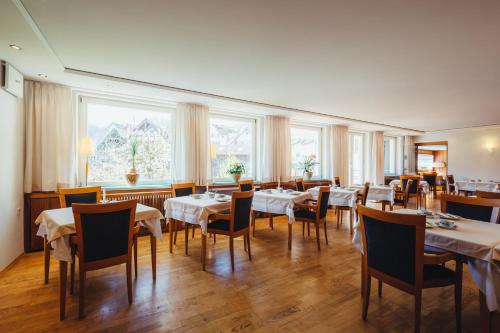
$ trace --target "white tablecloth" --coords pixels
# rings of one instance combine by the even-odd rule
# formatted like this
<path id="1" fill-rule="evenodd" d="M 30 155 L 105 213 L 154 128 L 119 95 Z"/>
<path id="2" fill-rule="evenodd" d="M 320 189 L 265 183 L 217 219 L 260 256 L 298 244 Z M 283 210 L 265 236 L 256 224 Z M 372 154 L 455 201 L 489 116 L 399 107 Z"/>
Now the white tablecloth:
<path id="1" fill-rule="evenodd" d="M 391 203 L 392 205 L 394 202 L 394 195 L 395 191 L 393 187 L 389 186 L 381 185 L 371 185 L 369 189 L 367 200 L 374 201 L 387 201 Z M 361 191 L 363 190 L 363 186 L 359 185 L 353 185 L 348 188 L 360 190 Z"/>
<path id="2" fill-rule="evenodd" d="M 500 307 L 500 225 L 492 223 L 463 219 L 454 222 L 458 225 L 456 230 L 449 230 L 436 227 L 430 228 L 426 228 L 425 240 L 425 244 L 467 256 L 469 268 L 472 276 L 479 288 L 486 296 L 487 307 L 491 311 L 497 311 Z M 354 245 L 362 252 L 362 244 L 359 225 L 358 221 L 354 228 L 355 230 L 353 240 Z M 406 209 L 402 209 L 393 212 L 403 214 L 416 214 L 417 210 Z M 429 221 L 438 221 L 435 219 L 429 219 Z"/>
<path id="3" fill-rule="evenodd" d="M 43 211 L 34 222 L 40 226 L 36 234 L 42 237 L 47 236 L 48 241 L 54 249 L 54 257 L 59 260 L 71 262 L 71 250 L 69 242 L 69 236 L 76 233 L 73 213 L 71 207 Z M 158 209 L 146 206 L 141 204 L 137 204 L 135 220 L 148 229 L 153 236 L 158 239 L 162 240 L 162 233 L 160 220 L 164 217 Z"/>
<path id="4" fill-rule="evenodd" d="M 196 199 L 190 196 L 176 197 L 167 199 L 164 204 L 165 212 L 165 217 L 197 225 L 200 225 L 203 233 L 207 234 L 208 217 L 212 214 L 228 210 L 231 208 L 231 200 L 224 202 L 220 202 L 213 198 L 210 198 L 203 194 L 200 199 Z"/>
<path id="5" fill-rule="evenodd" d="M 426 194 L 430 193 L 429 192 L 429 186 L 428 182 L 424 180 L 420 180 L 419 182 L 419 186 L 422 191 Z M 395 188 L 401 185 L 399 184 L 401 183 L 399 179 L 395 179 L 397 180 L 392 180 L 388 185 L 392 187 Z"/>
<path id="6" fill-rule="evenodd" d="M 271 190 L 270 192 L 264 191 L 256 191 L 252 203 L 252 209 L 255 211 L 287 215 L 289 218 L 289 223 L 293 223 L 295 220 L 293 209 L 296 203 L 301 203 L 308 199 L 312 199 L 311 193 L 307 192 L 302 192 L 297 195 L 293 195 L 284 191 L 281 193 L 276 190 Z"/>
<path id="7" fill-rule="evenodd" d="M 346 189 L 334 188 L 332 187 L 330 191 L 329 201 L 329 205 L 336 206 L 345 206 L 353 208 L 356 204 L 357 195 L 359 191 L 358 189 Z M 311 194 L 313 199 L 316 200 L 318 199 L 319 187 L 314 187 L 307 190 Z"/>
<path id="8" fill-rule="evenodd" d="M 481 191 L 493 192 L 497 191 L 498 187 L 499 186 L 495 183 L 491 182 L 480 182 L 460 181 L 456 181 L 455 185 L 457 190 L 469 191 L 474 192 L 478 190 Z"/>

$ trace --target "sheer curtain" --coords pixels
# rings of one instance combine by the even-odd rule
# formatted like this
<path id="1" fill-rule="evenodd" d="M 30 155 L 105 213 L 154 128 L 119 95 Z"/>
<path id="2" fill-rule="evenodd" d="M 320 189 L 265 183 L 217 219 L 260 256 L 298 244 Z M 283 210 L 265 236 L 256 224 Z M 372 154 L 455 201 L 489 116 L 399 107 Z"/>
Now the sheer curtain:
<path id="1" fill-rule="evenodd" d="M 415 170 L 415 146 L 414 141 L 415 137 L 413 136 L 405 136 L 404 139 L 404 154 L 406 158 L 405 163 L 404 171 L 409 174 L 417 172 Z"/>
<path id="2" fill-rule="evenodd" d="M 264 158 L 263 179 L 266 181 L 276 181 L 280 179 L 283 181 L 289 180 L 291 171 L 291 147 L 290 122 L 288 117 L 280 116 L 265 116 L 264 133 Z"/>
<path id="3" fill-rule="evenodd" d="M 372 181 L 376 184 L 384 184 L 384 131 L 375 131 L 372 135 Z"/>
<path id="4" fill-rule="evenodd" d="M 349 171 L 348 138 L 348 127 L 340 125 L 332 125 L 330 128 L 331 134 L 330 136 L 331 140 L 330 145 L 332 172 L 332 177 L 338 176 L 340 177 L 340 181 L 343 186 L 347 186 L 349 182 Z"/>
<path id="5" fill-rule="evenodd" d="M 208 114 L 209 108 L 205 105 L 186 103 L 177 103 L 175 135 L 174 142 L 174 159 L 173 178 L 175 182 L 194 182 L 198 185 L 204 185 L 208 183 L 209 165 L 208 161 L 209 155 L 209 118 Z"/>
<path id="6" fill-rule="evenodd" d="M 24 105 L 26 132 L 25 173 L 24 190 L 27 194 L 36 191 L 55 191 L 59 187 L 65 187 L 76 186 L 76 140 L 75 136 L 76 120 L 75 111 L 72 104 L 71 91 L 69 87 L 60 85 L 26 80 L 24 84 Z"/>

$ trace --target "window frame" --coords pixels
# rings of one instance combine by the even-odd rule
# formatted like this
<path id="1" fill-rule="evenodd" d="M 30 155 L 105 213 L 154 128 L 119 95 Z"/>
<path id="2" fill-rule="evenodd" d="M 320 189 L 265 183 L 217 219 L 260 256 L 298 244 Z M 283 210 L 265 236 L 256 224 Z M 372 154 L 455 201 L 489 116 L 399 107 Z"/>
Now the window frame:
<path id="1" fill-rule="evenodd" d="M 225 177 L 220 177 L 214 178 L 212 172 L 212 160 L 210 154 L 211 144 L 212 146 L 210 129 L 211 127 L 211 119 L 215 118 L 236 121 L 247 122 L 252 124 L 251 134 L 252 138 L 252 147 L 251 154 L 252 168 L 253 172 L 252 176 L 246 176 L 240 179 L 250 179 L 257 180 L 259 173 L 257 169 L 258 164 L 257 161 L 257 135 L 258 119 L 254 117 L 247 117 L 225 113 L 213 111 L 210 111 L 208 119 L 209 135 L 209 165 L 210 173 L 209 182 L 218 183 L 225 183 L 232 182 L 231 176 Z"/>
<path id="2" fill-rule="evenodd" d="M 397 173 L 397 137 L 391 136 L 384 136 L 384 176 L 395 176 Z M 393 145 L 394 150 L 393 148 L 392 154 L 390 154 L 389 158 L 392 165 L 392 169 L 395 171 L 392 173 L 386 173 L 385 160 L 385 143 L 387 139 L 389 142 L 389 146 Z"/>
<path id="3" fill-rule="evenodd" d="M 136 109 L 166 113 L 170 114 L 171 124 L 170 128 L 172 140 L 171 145 L 171 162 L 174 162 L 175 126 L 176 110 L 172 105 L 157 103 L 150 103 L 146 101 L 116 98 L 109 96 L 95 96 L 84 94 L 77 94 L 77 160 L 78 167 L 77 178 L 77 183 L 89 186 L 116 187 L 130 187 L 126 180 L 124 174 L 123 181 L 106 181 L 88 182 L 86 178 L 85 171 L 86 157 L 82 155 L 80 148 L 82 140 L 88 135 L 88 104 L 97 104 Z M 141 181 L 140 177 L 136 187 L 147 186 L 169 185 L 173 182 L 172 178 L 168 179 Z"/>
<path id="4" fill-rule="evenodd" d="M 324 169 L 325 168 L 323 158 L 324 153 L 323 151 L 324 141 L 323 143 L 324 137 L 324 127 L 320 126 L 316 126 L 312 124 L 297 123 L 293 122 L 294 123 L 290 123 L 290 140 L 291 140 L 291 134 L 292 128 L 304 129 L 317 131 L 319 134 L 319 138 L 318 142 L 319 144 L 317 158 L 317 162 L 321 163 L 318 165 L 319 175 L 313 174 L 312 179 L 323 179 Z M 300 176 L 293 176 L 294 170 L 292 162 L 290 173 L 292 177 L 302 177 Z M 290 141 L 290 148 L 291 150 L 290 153 L 293 160 L 293 151 L 292 142 Z"/>
<path id="5" fill-rule="evenodd" d="M 348 149 L 349 169 L 348 168 L 349 175 L 349 184 L 354 186 L 354 182 L 352 176 L 352 169 L 353 137 L 357 136 L 361 138 L 361 182 L 364 182 L 365 178 L 365 169 L 366 165 L 365 156 L 365 148 L 366 133 L 353 131 L 348 131 Z"/>

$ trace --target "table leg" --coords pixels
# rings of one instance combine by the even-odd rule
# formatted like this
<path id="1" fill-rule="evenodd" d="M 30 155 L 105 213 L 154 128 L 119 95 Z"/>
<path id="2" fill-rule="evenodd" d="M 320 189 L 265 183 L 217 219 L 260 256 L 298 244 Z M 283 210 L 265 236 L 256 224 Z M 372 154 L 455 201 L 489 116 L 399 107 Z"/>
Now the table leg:
<path id="1" fill-rule="evenodd" d="M 206 236 L 202 231 L 202 270 L 205 271 L 206 263 L 206 245 L 207 241 Z"/>
<path id="2" fill-rule="evenodd" d="M 349 209 L 350 225 L 350 233 L 352 236 L 353 232 L 353 209 L 351 208 Z"/>
<path id="3" fill-rule="evenodd" d="M 292 246 L 292 224 L 290 223 L 288 223 L 288 250 L 291 250 Z"/>
<path id="4" fill-rule="evenodd" d="M 186 221 L 185 226 L 185 255 L 188 255 L 188 247 L 189 231 L 189 225 Z"/>
<path id="5" fill-rule="evenodd" d="M 60 296 L 59 294 L 60 300 L 60 320 L 64 320 L 65 318 L 66 293 L 67 277 L 67 262 L 65 261 L 60 261 Z"/>
<path id="6" fill-rule="evenodd" d="M 153 280 L 156 280 L 156 260 L 157 248 L 156 243 L 156 239 L 151 233 L 150 238 L 151 254 L 152 270 L 152 274 Z"/>
<path id="7" fill-rule="evenodd" d="M 173 251 L 173 219 L 170 218 L 169 221 L 169 250 L 171 254 Z"/>

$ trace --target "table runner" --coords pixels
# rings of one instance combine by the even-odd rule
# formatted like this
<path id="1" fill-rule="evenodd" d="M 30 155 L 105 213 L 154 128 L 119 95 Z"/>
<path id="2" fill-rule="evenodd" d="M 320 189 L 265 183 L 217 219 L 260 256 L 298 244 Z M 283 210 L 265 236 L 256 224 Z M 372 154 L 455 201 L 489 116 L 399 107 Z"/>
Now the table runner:
<path id="1" fill-rule="evenodd" d="M 222 212 L 231 209 L 231 200 L 224 202 L 219 202 L 214 198 L 210 198 L 204 194 L 198 200 L 190 196 L 176 197 L 167 199 L 164 204 L 165 212 L 165 217 L 193 224 L 200 225 L 203 234 L 207 234 L 207 227 L 209 215 Z"/>
<path id="2" fill-rule="evenodd" d="M 354 208 L 356 204 L 357 195 L 359 191 L 358 189 L 349 189 L 333 188 L 333 186 L 330 190 L 329 205 L 336 206 L 345 206 L 349 207 Z M 317 200 L 319 192 L 319 187 L 314 187 L 307 190 L 311 194 L 313 200 Z"/>
<path id="3" fill-rule="evenodd" d="M 491 311 L 495 311 L 499 309 L 500 301 L 500 225 L 492 223 L 478 221 L 465 219 L 456 220 L 457 229 L 453 230 L 442 229 L 438 227 L 426 228 L 425 239 L 425 244 L 442 249 L 464 255 L 468 257 L 468 263 L 473 279 L 479 288 L 486 296 L 487 307 Z M 358 221 L 354 227 L 353 245 L 362 253 L 362 244 L 359 225 Z M 417 210 L 407 209 L 400 209 L 392 213 L 407 214 L 416 214 Z"/>
<path id="4" fill-rule="evenodd" d="M 307 192 L 301 192 L 297 195 L 293 195 L 285 191 L 281 192 L 277 190 L 270 190 L 270 192 L 264 191 L 256 191 L 252 203 L 252 208 L 254 211 L 265 212 L 275 214 L 283 214 L 288 216 L 290 225 L 295 219 L 293 208 L 296 203 L 301 203 L 308 199 L 312 199 L 311 193 Z"/>
<path id="5" fill-rule="evenodd" d="M 54 257 L 59 260 L 71 262 L 71 250 L 69 242 L 69 236 L 76 233 L 73 213 L 71 207 L 57 209 L 45 210 L 38 216 L 34 223 L 40 225 L 36 235 L 42 237 L 47 236 L 48 241 L 54 249 Z M 162 235 L 160 220 L 164 217 L 158 209 L 140 204 L 137 204 L 135 220 L 148 229 L 151 234 L 156 238 L 162 240 Z"/>

